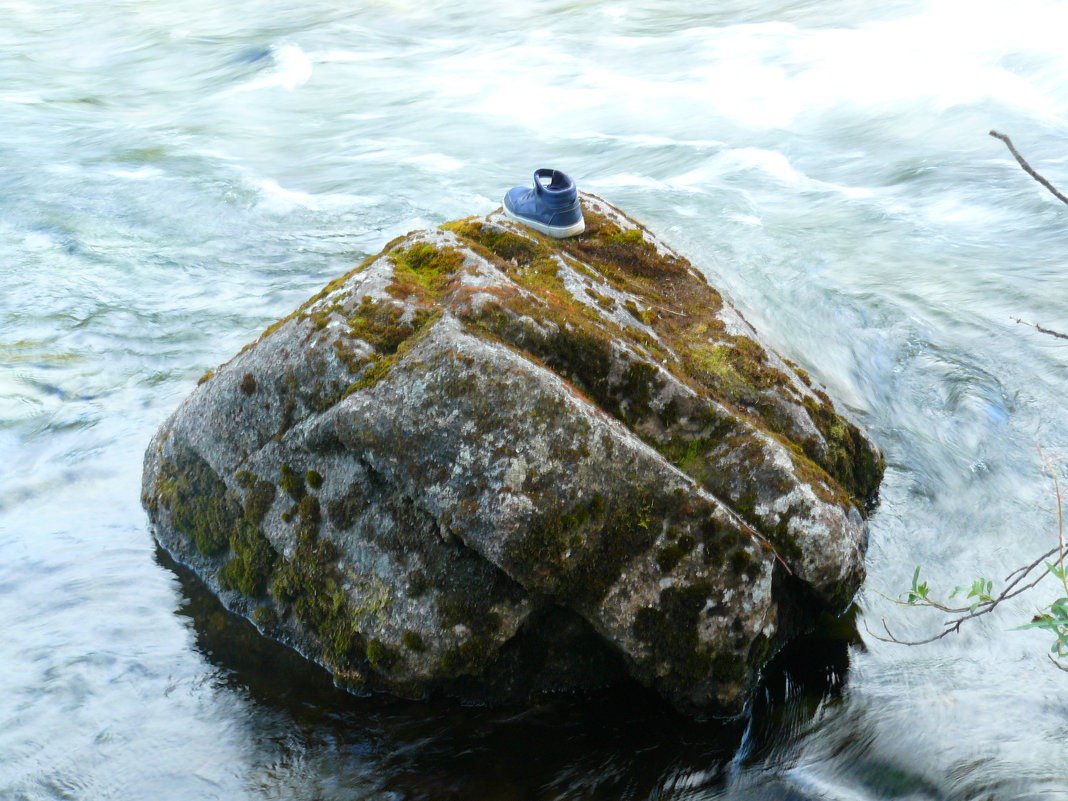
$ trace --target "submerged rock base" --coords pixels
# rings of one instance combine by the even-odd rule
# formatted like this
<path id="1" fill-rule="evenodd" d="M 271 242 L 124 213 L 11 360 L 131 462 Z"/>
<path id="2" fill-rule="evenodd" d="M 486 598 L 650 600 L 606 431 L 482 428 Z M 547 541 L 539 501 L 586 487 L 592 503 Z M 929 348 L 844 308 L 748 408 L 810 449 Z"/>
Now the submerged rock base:
<path id="1" fill-rule="evenodd" d="M 517 702 L 545 692 L 594 688 L 627 672 L 689 714 L 737 714 L 768 657 L 823 609 L 843 610 L 864 578 L 865 512 L 875 502 L 884 462 L 877 449 L 798 368 L 776 355 L 688 262 L 602 199 L 582 197 L 587 232 L 571 240 L 550 240 L 495 213 L 404 236 L 329 286 L 204 380 L 160 430 L 146 452 L 143 499 L 161 546 L 196 572 L 228 607 L 250 618 L 260 630 L 328 667 L 339 684 L 357 692 L 385 691 L 412 698 L 439 692 L 481 702 Z"/>

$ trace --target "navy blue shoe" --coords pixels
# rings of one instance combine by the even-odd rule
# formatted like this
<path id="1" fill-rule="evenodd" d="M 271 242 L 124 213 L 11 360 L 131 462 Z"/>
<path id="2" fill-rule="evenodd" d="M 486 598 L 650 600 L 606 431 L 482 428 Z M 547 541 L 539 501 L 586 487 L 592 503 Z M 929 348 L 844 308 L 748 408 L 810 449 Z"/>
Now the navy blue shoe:
<path id="1" fill-rule="evenodd" d="M 504 209 L 507 216 L 551 237 L 560 238 L 574 236 L 583 232 L 585 227 L 574 181 L 567 175 L 557 170 L 542 168 L 534 172 L 533 188 L 515 187 L 509 190 L 504 199 Z"/>

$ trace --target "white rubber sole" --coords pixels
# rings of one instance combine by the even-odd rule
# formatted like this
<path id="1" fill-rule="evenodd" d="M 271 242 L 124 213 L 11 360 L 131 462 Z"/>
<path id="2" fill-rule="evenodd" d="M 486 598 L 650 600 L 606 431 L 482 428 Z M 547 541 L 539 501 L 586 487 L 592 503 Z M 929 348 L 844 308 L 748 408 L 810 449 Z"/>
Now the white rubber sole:
<path id="1" fill-rule="evenodd" d="M 568 226 L 551 226 L 540 223 L 524 218 L 513 213 L 506 207 L 503 208 L 504 212 L 509 218 L 534 229 L 548 236 L 559 239 L 566 238 L 580 234 L 585 230 L 585 226 L 584 219 L 580 218 L 576 223 Z"/>

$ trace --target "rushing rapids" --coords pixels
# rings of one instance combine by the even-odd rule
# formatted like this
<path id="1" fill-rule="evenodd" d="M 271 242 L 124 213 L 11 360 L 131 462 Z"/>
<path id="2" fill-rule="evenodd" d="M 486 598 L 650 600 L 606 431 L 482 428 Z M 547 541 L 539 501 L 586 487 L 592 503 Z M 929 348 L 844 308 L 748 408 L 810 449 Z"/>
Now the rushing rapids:
<path id="1" fill-rule="evenodd" d="M 1064 798 L 1065 677 L 1048 662 L 1043 634 L 1015 629 L 1055 596 L 1043 585 L 946 641 L 911 650 L 879 641 L 867 631 L 919 638 L 938 632 L 941 620 L 892 603 L 918 566 L 935 589 L 1003 576 L 1052 547 L 1052 495 L 1037 447 L 1056 465 L 1068 442 L 1064 342 L 1014 320 L 1066 333 L 1065 208 L 1023 173 L 989 128 L 1005 132 L 1035 167 L 1064 190 L 1068 8 L 1056 1 L 905 0 L 886 4 L 611 2 L 501 4 L 379 2 L 89 3 L 0 3 L 0 569 L 4 703 L 0 705 L 0 795 L 21 798 L 475 798 Z M 503 193 L 543 164 L 553 164 L 646 224 L 694 264 L 782 355 L 807 370 L 886 451 L 887 465 L 855 614 L 861 636 L 799 642 L 790 663 L 770 668 L 747 717 L 732 724 L 681 725 L 628 692 L 586 705 L 488 712 L 342 695 L 225 613 L 171 568 L 151 538 L 139 497 L 145 444 L 202 376 L 340 274 L 400 235 L 499 207 Z"/>

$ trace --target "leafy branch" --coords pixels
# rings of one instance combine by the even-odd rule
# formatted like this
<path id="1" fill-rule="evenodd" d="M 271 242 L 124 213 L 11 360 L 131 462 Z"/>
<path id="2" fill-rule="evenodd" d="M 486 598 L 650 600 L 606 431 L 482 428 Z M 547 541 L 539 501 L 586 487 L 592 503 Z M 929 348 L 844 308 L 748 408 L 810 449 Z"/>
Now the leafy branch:
<path id="1" fill-rule="evenodd" d="M 990 613 L 1003 603 L 1032 589 L 1051 575 L 1060 581 L 1065 595 L 1046 606 L 1028 623 L 1016 628 L 1021 629 L 1039 628 L 1048 631 L 1054 639 L 1050 652 L 1050 660 L 1062 670 L 1068 671 L 1068 667 L 1057 660 L 1068 657 L 1068 550 L 1066 544 L 1063 495 L 1058 474 L 1052 462 L 1040 452 L 1046 473 L 1051 477 L 1056 505 L 1057 545 L 1030 563 L 1018 568 L 1003 579 L 1004 586 L 995 594 L 993 581 L 981 577 L 966 585 L 957 586 L 944 601 L 937 599 L 927 581 L 920 581 L 921 566 L 915 568 L 910 588 L 898 598 L 883 595 L 889 600 L 905 606 L 931 607 L 949 615 L 940 633 L 921 640 L 907 640 L 898 638 L 883 619 L 882 624 L 886 637 L 868 630 L 870 635 L 882 641 L 911 646 L 928 644 L 958 632 L 966 622 Z M 955 606 L 949 602 L 960 595 L 965 604 Z"/>

